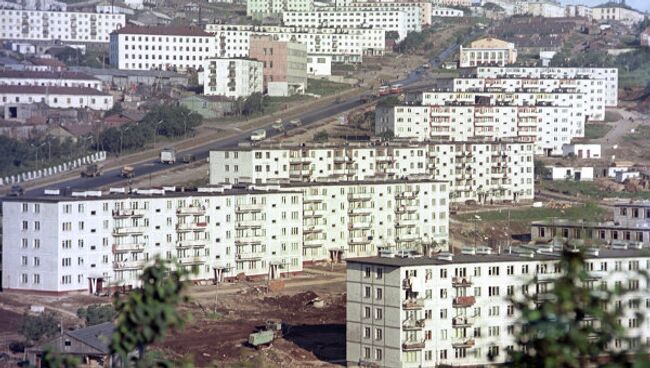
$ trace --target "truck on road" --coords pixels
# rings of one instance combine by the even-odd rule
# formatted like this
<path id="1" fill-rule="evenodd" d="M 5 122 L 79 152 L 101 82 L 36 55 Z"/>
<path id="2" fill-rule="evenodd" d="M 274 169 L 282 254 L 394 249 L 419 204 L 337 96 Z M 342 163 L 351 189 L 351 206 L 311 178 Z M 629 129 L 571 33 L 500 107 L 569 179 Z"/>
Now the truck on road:
<path id="1" fill-rule="evenodd" d="M 121 171 L 120 176 L 124 178 L 131 178 L 135 177 L 135 169 L 131 166 L 124 166 Z"/>
<path id="2" fill-rule="evenodd" d="M 98 164 L 88 164 L 81 172 L 81 176 L 82 178 L 89 177 L 94 177 L 101 176 L 101 170 Z"/>
<path id="3" fill-rule="evenodd" d="M 176 150 L 172 148 L 167 147 L 160 151 L 160 162 L 164 164 L 175 164 L 176 162 Z"/>

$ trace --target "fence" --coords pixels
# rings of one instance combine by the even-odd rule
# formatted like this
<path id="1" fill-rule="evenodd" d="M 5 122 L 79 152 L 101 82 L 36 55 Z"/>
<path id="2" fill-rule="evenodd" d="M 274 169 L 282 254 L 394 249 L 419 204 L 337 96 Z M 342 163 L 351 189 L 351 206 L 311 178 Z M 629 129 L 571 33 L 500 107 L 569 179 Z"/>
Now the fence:
<path id="1" fill-rule="evenodd" d="M 57 165 L 45 168 L 22 173 L 20 174 L 0 178 L 0 186 L 7 185 L 12 185 L 47 177 L 76 169 L 88 164 L 100 162 L 106 160 L 106 151 L 100 151 L 83 157 Z"/>

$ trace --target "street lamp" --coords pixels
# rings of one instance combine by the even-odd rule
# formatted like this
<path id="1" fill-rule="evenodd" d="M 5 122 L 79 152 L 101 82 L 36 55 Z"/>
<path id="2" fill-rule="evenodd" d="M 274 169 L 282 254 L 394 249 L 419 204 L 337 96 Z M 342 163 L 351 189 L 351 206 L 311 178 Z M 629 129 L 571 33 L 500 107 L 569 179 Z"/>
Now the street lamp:
<path id="1" fill-rule="evenodd" d="M 475 250 L 477 246 L 478 228 L 478 222 L 481 221 L 481 217 L 477 215 L 474 215 L 474 228 L 475 232 L 474 241 L 474 248 Z"/>
<path id="2" fill-rule="evenodd" d="M 124 132 L 129 130 L 130 128 L 130 126 L 125 127 L 127 128 L 121 129 L 120 130 L 120 156 L 122 155 L 123 149 L 123 138 Z"/>

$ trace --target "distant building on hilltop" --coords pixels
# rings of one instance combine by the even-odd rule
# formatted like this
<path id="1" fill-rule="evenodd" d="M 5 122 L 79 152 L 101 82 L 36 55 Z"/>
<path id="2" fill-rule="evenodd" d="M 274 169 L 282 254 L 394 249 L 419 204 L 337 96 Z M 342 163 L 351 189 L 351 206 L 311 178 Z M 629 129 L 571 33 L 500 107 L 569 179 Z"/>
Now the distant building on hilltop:
<path id="1" fill-rule="evenodd" d="M 593 19 L 597 21 L 610 21 L 608 20 L 619 21 L 628 24 L 633 24 L 641 22 L 645 19 L 645 15 L 629 6 L 624 3 L 618 3 L 613 1 L 609 1 L 593 8 Z"/>
<path id="2" fill-rule="evenodd" d="M 647 27 L 640 35 L 640 45 L 643 46 L 650 47 L 650 27 Z"/>

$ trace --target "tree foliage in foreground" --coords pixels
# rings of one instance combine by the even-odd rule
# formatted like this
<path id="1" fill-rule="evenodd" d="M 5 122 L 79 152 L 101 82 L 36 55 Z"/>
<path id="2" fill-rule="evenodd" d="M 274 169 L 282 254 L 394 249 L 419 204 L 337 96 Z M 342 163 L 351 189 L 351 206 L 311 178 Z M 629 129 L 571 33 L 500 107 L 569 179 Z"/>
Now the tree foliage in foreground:
<path id="1" fill-rule="evenodd" d="M 589 275 L 583 252 L 564 250 L 560 262 L 562 274 L 546 292 L 526 295 L 521 298 L 510 298 L 520 314 L 519 323 L 522 327 L 517 337 L 517 344 L 520 348 L 509 352 L 509 361 L 508 366 L 520 368 L 583 367 L 589 366 L 606 367 L 649 367 L 648 363 L 641 355 L 635 360 L 634 354 L 641 350 L 624 350 L 612 351 L 616 341 L 621 341 L 623 348 L 632 341 L 626 334 L 626 330 L 621 323 L 625 315 L 624 303 L 618 304 L 614 301 L 624 297 L 639 302 L 632 290 L 627 290 L 621 287 L 607 287 L 601 283 L 609 280 L 596 280 Z M 637 313 L 633 316 L 640 321 L 638 325 L 643 326 L 641 313 Z M 534 290 L 536 286 L 534 282 L 529 285 L 529 289 Z M 633 278 L 633 273 L 627 271 L 627 278 Z M 646 276 L 639 273 L 639 279 Z"/>
<path id="2" fill-rule="evenodd" d="M 36 342 L 42 339 L 56 335 L 59 331 L 60 328 L 58 315 L 52 312 L 47 311 L 37 315 L 25 314 L 20 327 L 20 332 L 26 339 L 29 343 Z"/>

